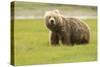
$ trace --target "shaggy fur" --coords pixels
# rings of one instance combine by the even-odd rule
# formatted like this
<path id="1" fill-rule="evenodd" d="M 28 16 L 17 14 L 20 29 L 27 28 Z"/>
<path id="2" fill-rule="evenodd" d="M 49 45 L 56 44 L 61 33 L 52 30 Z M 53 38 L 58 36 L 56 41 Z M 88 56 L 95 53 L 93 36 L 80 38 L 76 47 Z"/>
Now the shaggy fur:
<path id="1" fill-rule="evenodd" d="M 72 18 L 67 18 L 60 14 L 61 13 L 57 10 L 54 10 L 46 12 L 44 17 L 45 19 L 45 23 L 48 29 L 51 31 L 50 42 L 52 45 L 58 45 L 60 40 L 62 44 L 67 45 L 82 44 L 90 43 L 89 42 L 90 38 L 90 34 L 88 26 L 81 20 L 77 19 L 78 18 L 74 18 L 70 17 Z"/>

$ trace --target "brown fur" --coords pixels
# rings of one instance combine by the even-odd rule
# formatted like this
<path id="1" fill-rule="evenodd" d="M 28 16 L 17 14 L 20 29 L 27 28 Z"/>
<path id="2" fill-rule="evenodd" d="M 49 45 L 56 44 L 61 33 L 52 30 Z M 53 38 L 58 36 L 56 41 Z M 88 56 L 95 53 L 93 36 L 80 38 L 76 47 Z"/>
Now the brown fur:
<path id="1" fill-rule="evenodd" d="M 62 44 L 66 45 L 70 45 L 71 43 L 71 45 L 78 44 L 84 44 L 89 43 L 90 38 L 90 34 L 88 26 L 82 21 L 76 18 L 67 18 L 60 14 L 58 10 L 52 10 L 54 11 L 50 11 L 46 12 L 45 17 L 45 23 L 48 29 L 52 30 L 51 31 L 50 43 L 53 45 L 58 45 L 60 40 Z"/>

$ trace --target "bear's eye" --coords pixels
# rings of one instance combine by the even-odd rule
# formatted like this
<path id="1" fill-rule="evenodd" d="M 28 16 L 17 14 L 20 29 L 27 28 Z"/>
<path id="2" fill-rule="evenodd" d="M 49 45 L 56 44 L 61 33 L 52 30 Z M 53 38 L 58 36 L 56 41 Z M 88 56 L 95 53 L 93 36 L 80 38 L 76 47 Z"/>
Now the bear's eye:
<path id="1" fill-rule="evenodd" d="M 55 19 L 56 19 L 55 15 L 54 18 Z"/>
<path id="2" fill-rule="evenodd" d="M 48 18 L 51 18 L 51 16 L 48 16 Z"/>

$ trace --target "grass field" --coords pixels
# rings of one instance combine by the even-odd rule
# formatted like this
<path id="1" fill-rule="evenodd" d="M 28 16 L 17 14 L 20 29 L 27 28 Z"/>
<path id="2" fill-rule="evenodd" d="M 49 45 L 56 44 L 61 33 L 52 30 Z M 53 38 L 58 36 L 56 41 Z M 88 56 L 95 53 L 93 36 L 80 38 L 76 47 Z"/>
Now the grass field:
<path id="1" fill-rule="evenodd" d="M 49 32 L 44 25 L 44 23 L 42 19 L 35 19 L 29 20 L 31 19 L 24 20 L 26 19 L 22 20 L 21 19 L 19 20 L 15 20 L 14 25 L 14 35 L 15 43 L 14 41 L 15 53 L 15 65 L 26 65 L 37 64 L 58 63 L 63 63 L 67 62 L 67 63 L 71 62 L 75 62 L 92 61 L 96 61 L 97 59 L 97 20 L 95 19 L 89 19 L 85 20 L 86 22 L 89 26 L 91 30 L 91 36 L 90 40 L 91 39 L 89 44 L 85 45 L 76 45 L 72 47 L 73 46 L 62 46 L 64 45 L 53 47 L 55 46 L 50 46 L 49 42 L 48 41 L 49 36 L 48 38 L 48 36 Z"/>

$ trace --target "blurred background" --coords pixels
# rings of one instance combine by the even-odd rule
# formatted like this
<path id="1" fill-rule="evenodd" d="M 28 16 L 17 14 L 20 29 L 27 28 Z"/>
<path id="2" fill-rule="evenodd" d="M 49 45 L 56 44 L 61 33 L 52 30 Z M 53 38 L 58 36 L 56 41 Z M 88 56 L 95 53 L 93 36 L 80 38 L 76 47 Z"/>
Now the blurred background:
<path id="1" fill-rule="evenodd" d="M 17 19 L 34 19 L 32 18 L 36 19 L 40 19 L 43 18 L 44 15 L 46 11 L 57 9 L 64 15 L 69 17 L 72 16 L 73 16 L 85 19 L 88 18 L 97 18 L 97 7 L 95 6 L 85 6 L 73 5 L 59 4 L 55 4 L 45 3 L 41 3 L 33 2 L 35 3 L 31 2 L 15 2 L 15 16 L 14 14 L 16 20 Z"/>

